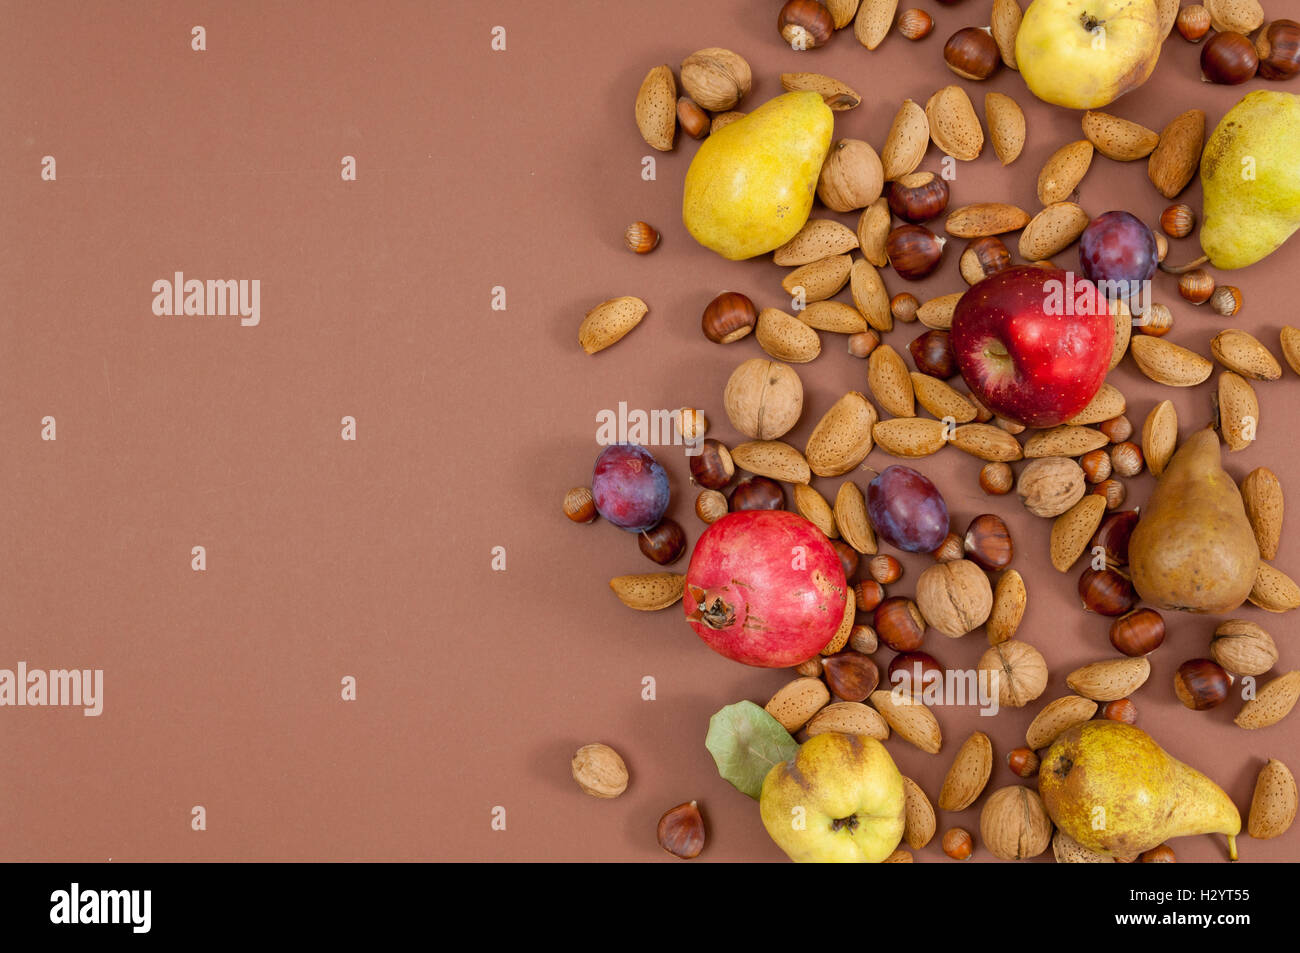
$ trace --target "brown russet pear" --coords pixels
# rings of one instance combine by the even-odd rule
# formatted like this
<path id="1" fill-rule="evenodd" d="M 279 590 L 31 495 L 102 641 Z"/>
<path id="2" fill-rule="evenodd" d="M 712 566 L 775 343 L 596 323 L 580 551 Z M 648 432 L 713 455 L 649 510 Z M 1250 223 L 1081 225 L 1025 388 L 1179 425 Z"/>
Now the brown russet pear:
<path id="1" fill-rule="evenodd" d="M 1205 429 L 1189 437 L 1172 457 L 1140 515 L 1129 544 L 1129 569 L 1133 586 L 1144 602 L 1160 608 L 1219 614 L 1234 610 L 1246 600 L 1255 582 L 1259 561 L 1258 547 L 1237 484 L 1222 468 L 1218 436 L 1213 429 Z"/>
<path id="2" fill-rule="evenodd" d="M 1133 855 L 1153 848 L 1173 837 L 1213 833 L 1227 834 L 1230 860 L 1237 860 L 1235 838 L 1242 826 L 1239 811 L 1225 792 L 1209 778 L 1168 754 L 1144 731 L 1126 723 L 1099 719 L 1078 724 L 1058 737 L 1043 756 L 1039 774 L 1039 792 L 1051 820 L 1060 830 L 1087 848 L 1111 856 Z"/>

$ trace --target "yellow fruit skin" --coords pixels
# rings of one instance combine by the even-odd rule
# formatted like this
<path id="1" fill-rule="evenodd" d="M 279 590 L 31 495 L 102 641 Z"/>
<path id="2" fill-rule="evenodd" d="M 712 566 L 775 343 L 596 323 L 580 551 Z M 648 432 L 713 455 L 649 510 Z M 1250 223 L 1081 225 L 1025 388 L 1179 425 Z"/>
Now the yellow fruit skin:
<path id="1" fill-rule="evenodd" d="M 1202 156 L 1201 175 L 1204 198 L 1201 246 L 1217 269 L 1237 269 L 1257 262 L 1281 246 L 1300 225 L 1300 96 L 1285 92 L 1260 90 L 1248 94 L 1222 119 L 1209 138 Z"/>
<path id="2" fill-rule="evenodd" d="M 1106 106 L 1126 92 L 1144 83 L 1154 70 L 1163 40 L 1155 0 L 1033 0 L 1023 18 L 1016 38 L 1016 60 L 1028 88 L 1043 101 L 1069 108 L 1094 109 Z M 1084 23 L 1087 16 L 1103 22 L 1104 35 L 1089 30 Z"/>
<path id="3" fill-rule="evenodd" d="M 683 223 L 698 243 L 731 260 L 745 259 L 774 250 L 790 240 L 808 220 L 821 168 L 831 142 L 834 114 L 817 92 L 801 91 L 780 95 L 702 141 L 686 175 L 683 202 Z"/>

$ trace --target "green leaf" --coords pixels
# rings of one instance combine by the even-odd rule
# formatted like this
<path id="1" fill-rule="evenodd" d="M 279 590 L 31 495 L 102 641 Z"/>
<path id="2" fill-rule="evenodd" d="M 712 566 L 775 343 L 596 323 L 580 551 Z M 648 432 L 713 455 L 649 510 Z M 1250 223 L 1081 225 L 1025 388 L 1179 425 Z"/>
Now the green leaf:
<path id="1" fill-rule="evenodd" d="M 800 747 L 788 731 L 763 708 L 750 701 L 742 701 L 723 708 L 712 716 L 705 744 L 716 762 L 720 776 L 742 792 L 755 799 L 759 797 L 764 779 L 774 765 L 792 759 Z"/>

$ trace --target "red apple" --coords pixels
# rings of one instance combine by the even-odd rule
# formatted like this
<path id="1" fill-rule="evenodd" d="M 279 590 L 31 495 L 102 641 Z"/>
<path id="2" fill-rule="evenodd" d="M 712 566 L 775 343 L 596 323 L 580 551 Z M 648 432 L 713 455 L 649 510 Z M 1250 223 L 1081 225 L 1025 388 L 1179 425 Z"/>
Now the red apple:
<path id="1" fill-rule="evenodd" d="M 957 304 L 949 338 L 960 374 L 973 393 L 996 414 L 1031 427 L 1049 427 L 1061 424 L 1081 411 L 1099 391 L 1109 367 L 1115 332 L 1108 301 L 1093 283 L 1082 276 L 1057 269 L 1021 266 L 998 272 L 970 287 Z"/>

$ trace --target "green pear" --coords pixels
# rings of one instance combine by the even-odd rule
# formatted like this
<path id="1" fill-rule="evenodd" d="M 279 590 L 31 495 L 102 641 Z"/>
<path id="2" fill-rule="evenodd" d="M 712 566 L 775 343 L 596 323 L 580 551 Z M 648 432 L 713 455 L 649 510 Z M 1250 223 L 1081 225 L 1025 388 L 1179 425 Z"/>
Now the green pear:
<path id="1" fill-rule="evenodd" d="M 1098 719 L 1077 725 L 1058 736 L 1042 759 L 1039 774 L 1039 791 L 1053 824 L 1084 847 L 1109 856 L 1137 854 L 1157 846 L 1173 837 L 1212 833 L 1227 834 L 1230 859 L 1237 860 L 1235 838 L 1241 827 L 1240 813 L 1226 793 L 1206 776 L 1166 753 L 1145 731 L 1125 723 Z"/>
<path id="2" fill-rule="evenodd" d="M 686 174 L 683 203 L 683 223 L 700 244 L 731 260 L 749 258 L 776 249 L 793 237 L 807 221 L 824 159 L 831 143 L 833 114 L 818 92 L 800 91 L 780 95 L 705 139 L 696 153 Z"/>
<path id="3" fill-rule="evenodd" d="M 1132 584 L 1144 602 L 1160 608 L 1210 613 L 1226 613 L 1242 605 L 1253 587 L 1259 564 L 1258 544 L 1251 527 L 1238 486 L 1222 468 L 1218 436 L 1213 429 L 1204 429 L 1186 440 L 1168 463 L 1141 514 L 1129 542 L 1128 565 Z"/>
<path id="4" fill-rule="evenodd" d="M 803 744 L 790 761 L 774 764 L 763 783 L 760 796 L 760 812 L 764 826 L 774 841 L 795 862 L 881 862 L 895 850 L 904 832 L 904 787 L 902 777 L 886 748 L 878 740 L 866 736 L 829 732 L 816 735 Z"/>
<path id="5" fill-rule="evenodd" d="M 1200 168 L 1203 191 L 1203 217 L 1200 241 L 1203 250 L 1217 269 L 1243 268 L 1273 253 L 1300 225 L 1300 95 L 1262 90 L 1249 93 L 1224 116 L 1206 143 Z"/>

